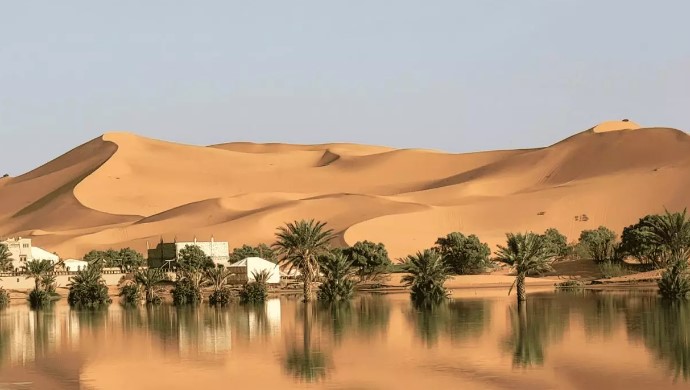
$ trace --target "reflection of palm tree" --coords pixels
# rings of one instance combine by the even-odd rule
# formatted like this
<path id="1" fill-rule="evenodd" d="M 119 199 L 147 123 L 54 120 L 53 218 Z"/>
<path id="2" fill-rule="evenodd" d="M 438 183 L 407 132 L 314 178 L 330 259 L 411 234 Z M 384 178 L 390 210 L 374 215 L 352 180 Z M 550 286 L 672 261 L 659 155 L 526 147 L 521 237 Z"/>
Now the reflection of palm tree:
<path id="1" fill-rule="evenodd" d="M 312 312 L 310 304 L 306 304 L 303 308 L 304 317 L 303 318 L 303 342 L 301 348 L 295 343 L 289 346 L 287 352 L 285 359 L 285 368 L 287 372 L 297 379 L 312 382 L 324 379 L 326 377 L 327 363 L 327 359 L 325 354 L 317 348 L 312 348 L 311 335 L 311 322 Z"/>
<path id="2" fill-rule="evenodd" d="M 391 305 L 389 300 L 381 296 L 376 295 L 372 296 L 363 296 L 358 300 L 356 310 L 358 331 L 361 335 L 370 336 L 380 333 L 385 333 L 388 327 L 390 316 Z"/>
<path id="3" fill-rule="evenodd" d="M 510 309 L 510 314 L 512 329 L 512 333 L 508 340 L 507 344 L 512 351 L 513 357 L 513 365 L 519 367 L 528 367 L 534 365 L 543 365 L 545 354 L 544 350 L 546 345 L 561 338 L 569 323 L 569 311 L 567 306 L 563 307 L 556 299 L 539 299 L 526 304 L 522 303 Z"/>
<path id="4" fill-rule="evenodd" d="M 338 302 L 323 303 L 319 306 L 320 316 L 324 328 L 330 329 L 333 337 L 336 343 L 341 343 L 345 330 L 349 328 L 352 324 L 352 305 L 350 301 L 336 301 Z"/>
<path id="5" fill-rule="evenodd" d="M 426 345 L 430 347 L 436 344 L 440 335 L 445 334 L 452 340 L 463 339 L 481 334 L 488 324 L 490 316 L 490 310 L 487 302 L 470 300 L 453 300 L 453 301 L 430 305 L 414 305 L 409 317 L 416 329 L 419 337 Z"/>
<path id="6" fill-rule="evenodd" d="M 666 361 L 670 369 L 674 374 L 675 379 L 682 377 L 685 381 L 690 380 L 690 303 L 682 301 L 678 302 L 666 302 L 658 300 L 650 296 L 644 303 L 635 309 L 637 313 L 631 313 L 628 326 L 629 332 L 640 335 L 644 340 L 645 346 L 655 352 L 659 360 Z"/>

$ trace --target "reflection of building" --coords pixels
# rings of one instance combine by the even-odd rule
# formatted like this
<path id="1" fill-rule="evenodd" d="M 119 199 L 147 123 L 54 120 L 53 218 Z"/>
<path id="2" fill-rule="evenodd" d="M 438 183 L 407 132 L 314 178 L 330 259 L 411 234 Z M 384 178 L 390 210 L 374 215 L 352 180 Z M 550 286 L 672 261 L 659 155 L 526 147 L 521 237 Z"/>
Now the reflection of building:
<path id="1" fill-rule="evenodd" d="M 217 312 L 209 311 L 191 313 L 190 317 L 182 318 L 178 317 L 179 335 L 179 350 L 182 355 L 193 355 L 197 353 L 208 354 L 217 354 L 231 350 L 231 334 L 229 324 L 229 312 Z"/>
<path id="2" fill-rule="evenodd" d="M 249 311 L 248 314 L 249 338 L 253 339 L 259 336 L 267 335 L 274 336 L 280 334 L 281 324 L 281 303 L 279 298 L 273 298 L 266 301 L 263 307 L 256 307 L 256 310 Z"/>
<path id="3" fill-rule="evenodd" d="M 204 242 L 195 240 L 191 242 L 178 242 L 166 243 L 161 241 L 156 247 L 147 251 L 148 263 L 150 267 L 159 267 L 165 265 L 166 262 L 176 261 L 179 255 L 180 250 L 188 246 L 197 246 L 208 256 L 212 259 L 215 264 L 228 265 L 229 255 L 229 246 L 228 242 L 221 241 L 217 242 L 212 237 L 210 242 Z"/>

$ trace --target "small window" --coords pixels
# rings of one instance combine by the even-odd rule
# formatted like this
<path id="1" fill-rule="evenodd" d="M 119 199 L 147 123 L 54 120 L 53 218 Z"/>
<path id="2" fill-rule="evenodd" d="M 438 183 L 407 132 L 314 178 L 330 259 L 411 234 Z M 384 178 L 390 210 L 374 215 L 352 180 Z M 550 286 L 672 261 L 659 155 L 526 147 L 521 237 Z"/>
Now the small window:
<path id="1" fill-rule="evenodd" d="M 23 248 L 28 248 L 29 246 L 29 244 L 25 244 L 27 243 L 23 244 Z"/>
<path id="2" fill-rule="evenodd" d="M 26 262 L 27 260 L 27 256 L 25 255 L 21 255 L 19 256 L 20 260 L 21 261 Z"/>

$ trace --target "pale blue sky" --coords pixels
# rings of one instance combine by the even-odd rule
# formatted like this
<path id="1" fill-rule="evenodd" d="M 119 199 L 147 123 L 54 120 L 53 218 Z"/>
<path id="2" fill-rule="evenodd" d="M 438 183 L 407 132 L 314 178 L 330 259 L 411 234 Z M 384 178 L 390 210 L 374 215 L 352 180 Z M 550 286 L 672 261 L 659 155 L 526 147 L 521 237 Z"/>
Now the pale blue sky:
<path id="1" fill-rule="evenodd" d="M 535 0 L 337 1 L 318 0 L 230 1 L 62 1 L 0 0 L 0 132 L 2 143 L 0 173 L 21 174 L 108 130 L 128 130 L 147 136 L 186 143 L 207 144 L 234 141 L 317 143 L 337 141 L 439 149 L 455 152 L 545 146 L 606 119 L 630 118 L 642 124 L 690 129 L 690 1 Z M 31 154 L 18 145 L 34 144 Z"/>

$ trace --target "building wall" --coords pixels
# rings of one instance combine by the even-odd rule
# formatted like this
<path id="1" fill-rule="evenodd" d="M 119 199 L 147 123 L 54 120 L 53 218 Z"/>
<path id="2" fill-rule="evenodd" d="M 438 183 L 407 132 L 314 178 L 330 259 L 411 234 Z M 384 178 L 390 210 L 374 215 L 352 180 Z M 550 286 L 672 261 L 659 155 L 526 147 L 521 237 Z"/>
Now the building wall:
<path id="1" fill-rule="evenodd" d="M 14 269 L 20 269 L 24 266 L 26 262 L 32 260 L 31 251 L 31 239 L 18 237 L 20 238 L 9 238 L 0 242 L 6 245 L 10 251 L 13 264 Z"/>

